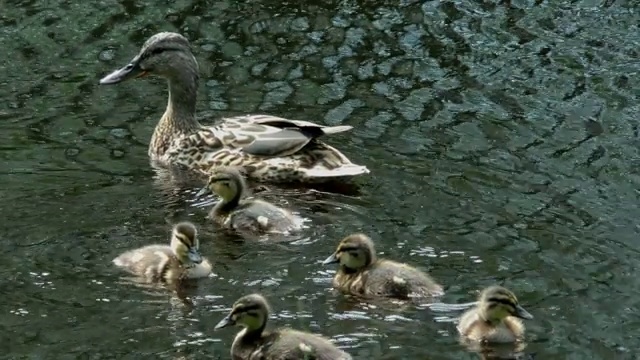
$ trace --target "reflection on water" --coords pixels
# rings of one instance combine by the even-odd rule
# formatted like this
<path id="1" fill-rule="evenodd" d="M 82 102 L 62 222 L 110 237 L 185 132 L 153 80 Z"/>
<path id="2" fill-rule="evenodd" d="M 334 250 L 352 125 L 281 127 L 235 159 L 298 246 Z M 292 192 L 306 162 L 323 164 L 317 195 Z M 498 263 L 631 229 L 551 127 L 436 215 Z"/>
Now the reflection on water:
<path id="1" fill-rule="evenodd" d="M 528 323 L 526 358 L 628 359 L 640 345 L 635 334 L 640 284 L 634 270 L 638 268 L 638 143 L 638 5 L 631 1 L 345 1 L 320 4 L 260 1 L 231 2 L 189 1 L 162 4 L 148 1 L 52 2 L 6 2 L 0 15 L 2 76 L 0 118 L 0 177 L 3 290 L 2 337 L 6 358 L 227 358 L 233 334 L 213 332 L 212 327 L 236 298 L 250 291 L 261 291 L 274 302 L 273 326 L 288 325 L 326 335 L 360 359 L 481 359 L 458 344 L 454 319 L 464 310 L 407 306 L 389 309 L 371 304 L 354 303 L 330 290 L 332 273 L 319 264 L 342 236 L 359 230 L 370 234 L 385 257 L 406 261 L 427 270 L 446 287 L 445 304 L 463 304 L 475 299 L 477 290 L 495 282 L 509 286 L 536 318 Z M 148 163 L 147 143 L 166 102 L 166 85 L 159 79 L 140 80 L 109 89 L 98 86 L 98 78 L 131 58 L 146 38 L 160 30 L 179 31 L 191 40 L 203 74 L 198 105 L 203 114 L 220 116 L 259 112 L 335 125 L 350 124 L 355 130 L 329 138 L 354 162 L 368 166 L 372 174 L 359 180 L 360 193 L 335 194 L 301 189 L 265 188 L 265 198 L 294 209 L 311 222 L 300 241 L 278 244 L 231 241 L 206 220 L 207 206 L 193 206 L 199 184 L 167 185 Z M 186 291 L 193 306 L 186 306 L 173 291 L 145 290 L 125 282 L 109 261 L 122 251 L 150 243 L 165 243 L 170 223 L 187 219 L 199 225 L 203 254 L 213 260 L 215 276 Z"/>

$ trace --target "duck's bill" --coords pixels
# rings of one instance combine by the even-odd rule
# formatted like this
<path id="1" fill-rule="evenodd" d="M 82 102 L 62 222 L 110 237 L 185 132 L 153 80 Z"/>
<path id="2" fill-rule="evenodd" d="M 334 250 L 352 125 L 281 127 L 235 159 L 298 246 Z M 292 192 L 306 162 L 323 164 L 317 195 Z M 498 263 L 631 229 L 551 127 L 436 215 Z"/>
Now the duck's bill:
<path id="1" fill-rule="evenodd" d="M 520 305 L 517 305 L 516 308 L 516 316 L 520 318 L 529 320 L 533 319 L 533 315 L 532 315 Z"/>
<path id="2" fill-rule="evenodd" d="M 199 190 L 200 191 L 196 194 L 196 198 L 197 197 L 203 196 L 209 193 L 211 191 L 206 187 Z"/>
<path id="3" fill-rule="evenodd" d="M 231 318 L 231 316 L 227 316 L 221 320 L 214 328 L 214 330 L 220 329 L 223 328 L 234 325 L 235 323 Z"/>
<path id="4" fill-rule="evenodd" d="M 339 261 L 338 256 L 337 258 L 336 253 L 334 253 L 323 261 L 322 264 L 325 265 L 338 263 Z"/>
<path id="5" fill-rule="evenodd" d="M 141 69 L 135 62 L 132 62 L 127 65 L 117 70 L 116 70 L 102 78 L 99 83 L 102 85 L 116 84 L 132 78 L 135 78 L 143 76 L 147 74 L 147 72 Z"/>
<path id="6" fill-rule="evenodd" d="M 203 260 L 201 254 L 196 250 L 192 248 L 192 249 L 189 250 L 188 255 L 189 260 L 193 263 L 198 264 L 202 263 Z"/>

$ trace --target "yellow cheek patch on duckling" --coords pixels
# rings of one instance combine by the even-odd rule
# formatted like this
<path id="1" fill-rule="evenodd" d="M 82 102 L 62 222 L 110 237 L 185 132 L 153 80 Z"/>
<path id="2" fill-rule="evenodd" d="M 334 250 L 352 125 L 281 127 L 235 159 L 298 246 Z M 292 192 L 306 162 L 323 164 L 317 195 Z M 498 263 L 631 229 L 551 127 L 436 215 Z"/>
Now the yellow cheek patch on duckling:
<path id="1" fill-rule="evenodd" d="M 175 254 L 179 261 L 183 262 L 187 262 L 188 260 L 188 252 L 189 250 L 186 245 L 185 245 L 181 242 L 179 242 L 173 246 L 173 250 Z"/>
<path id="2" fill-rule="evenodd" d="M 365 257 L 361 254 L 356 255 L 348 252 L 343 252 L 338 254 L 338 256 L 341 265 L 345 266 L 352 269 L 357 269 L 365 266 L 365 261 L 366 261 Z"/>
<path id="3" fill-rule="evenodd" d="M 487 312 L 488 321 L 489 320 L 502 320 L 509 316 L 511 316 L 511 312 L 507 306 L 503 305 L 497 305 L 495 306 L 490 308 Z"/>
<path id="4" fill-rule="evenodd" d="M 217 182 L 212 184 L 211 185 L 211 189 L 217 194 L 221 197 L 226 200 L 232 199 L 235 195 L 235 193 L 232 188 L 231 188 L 227 185 L 221 182 Z"/>
<path id="5" fill-rule="evenodd" d="M 264 320 L 260 314 L 256 313 L 245 313 L 240 316 L 236 321 L 242 324 L 249 329 L 252 330 L 260 328 L 263 324 Z"/>

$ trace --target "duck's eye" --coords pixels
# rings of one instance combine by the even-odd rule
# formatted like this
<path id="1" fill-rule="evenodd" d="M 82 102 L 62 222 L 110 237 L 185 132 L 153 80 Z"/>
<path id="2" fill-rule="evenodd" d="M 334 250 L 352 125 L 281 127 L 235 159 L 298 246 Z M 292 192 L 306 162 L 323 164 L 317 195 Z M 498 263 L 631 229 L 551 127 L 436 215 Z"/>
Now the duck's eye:
<path id="1" fill-rule="evenodd" d="M 355 252 L 352 252 L 351 255 L 352 257 L 357 258 L 359 257 L 359 253 Z"/>
<path id="2" fill-rule="evenodd" d="M 219 186 L 226 187 L 228 186 L 228 182 L 224 180 L 215 180 L 210 182 L 211 185 L 215 185 Z"/>

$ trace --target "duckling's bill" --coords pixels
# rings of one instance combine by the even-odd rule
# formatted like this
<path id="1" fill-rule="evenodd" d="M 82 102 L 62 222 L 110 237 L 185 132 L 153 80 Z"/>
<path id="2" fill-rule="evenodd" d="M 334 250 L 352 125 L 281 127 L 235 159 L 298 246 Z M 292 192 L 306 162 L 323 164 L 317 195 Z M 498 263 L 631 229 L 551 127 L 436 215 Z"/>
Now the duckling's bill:
<path id="1" fill-rule="evenodd" d="M 339 262 L 340 261 L 338 257 L 337 258 L 337 253 L 334 253 L 331 255 L 322 262 L 323 265 L 334 264 Z"/>
<path id="2" fill-rule="evenodd" d="M 198 197 L 206 195 L 210 192 L 210 189 L 207 187 L 205 187 L 201 189 L 196 193 L 196 197 Z"/>
<path id="3" fill-rule="evenodd" d="M 235 325 L 235 321 L 232 320 L 231 315 L 228 315 L 220 321 L 214 328 L 214 330 L 221 329 L 230 326 Z"/>
<path id="4" fill-rule="evenodd" d="M 187 254 L 190 261 L 195 264 L 199 264 L 203 262 L 203 259 L 199 251 L 194 248 L 191 248 L 188 252 Z"/>
<path id="5" fill-rule="evenodd" d="M 520 318 L 530 320 L 534 318 L 530 313 L 521 306 L 520 305 L 516 305 L 515 310 L 516 308 L 516 316 Z"/>

